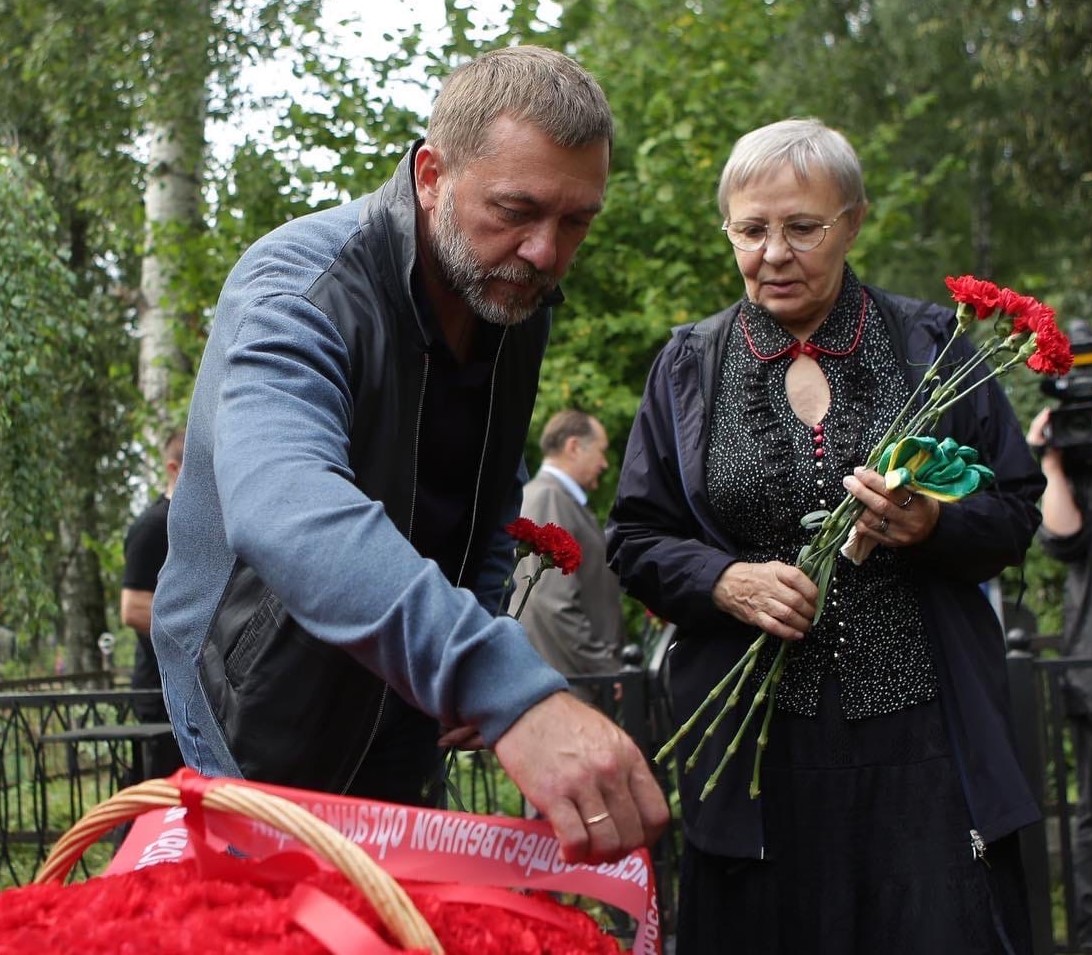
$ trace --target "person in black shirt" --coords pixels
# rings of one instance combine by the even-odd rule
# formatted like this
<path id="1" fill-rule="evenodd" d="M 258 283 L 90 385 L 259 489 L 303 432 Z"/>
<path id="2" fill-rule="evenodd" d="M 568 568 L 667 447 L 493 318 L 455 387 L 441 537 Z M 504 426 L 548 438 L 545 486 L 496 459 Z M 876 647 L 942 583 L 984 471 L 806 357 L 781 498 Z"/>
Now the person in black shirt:
<path id="1" fill-rule="evenodd" d="M 158 698 L 136 701 L 133 711 L 142 722 L 167 722 L 168 714 L 161 695 L 162 683 L 150 637 L 152 600 L 159 572 L 165 562 L 168 548 L 167 525 L 169 503 L 182 462 L 185 432 L 180 430 L 169 435 L 163 446 L 166 490 L 138 516 L 127 532 L 124 549 L 125 561 L 120 604 L 120 622 L 135 629 L 137 637 L 131 686 L 135 689 L 153 689 L 161 691 Z M 184 764 L 180 751 L 173 737 L 148 742 L 145 752 L 145 771 L 149 779 L 169 775 Z"/>

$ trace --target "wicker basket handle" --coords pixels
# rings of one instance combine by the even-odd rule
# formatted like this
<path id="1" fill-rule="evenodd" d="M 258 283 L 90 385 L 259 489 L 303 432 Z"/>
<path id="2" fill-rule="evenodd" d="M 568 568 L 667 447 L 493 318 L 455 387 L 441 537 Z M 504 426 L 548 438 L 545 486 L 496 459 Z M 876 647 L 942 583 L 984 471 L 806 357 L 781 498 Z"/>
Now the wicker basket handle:
<path id="1" fill-rule="evenodd" d="M 266 823 L 297 839 L 335 867 L 369 900 L 382 921 L 402 947 L 424 949 L 436 955 L 442 955 L 443 951 L 431 928 L 400 885 L 364 851 L 331 826 L 291 801 L 249 786 L 223 781 L 204 790 L 201 803 L 204 808 L 234 813 Z M 38 883 L 63 882 L 87 848 L 116 826 L 151 809 L 182 805 L 182 791 L 168 779 L 152 779 L 122 790 L 90 810 L 58 840 L 34 880 Z"/>

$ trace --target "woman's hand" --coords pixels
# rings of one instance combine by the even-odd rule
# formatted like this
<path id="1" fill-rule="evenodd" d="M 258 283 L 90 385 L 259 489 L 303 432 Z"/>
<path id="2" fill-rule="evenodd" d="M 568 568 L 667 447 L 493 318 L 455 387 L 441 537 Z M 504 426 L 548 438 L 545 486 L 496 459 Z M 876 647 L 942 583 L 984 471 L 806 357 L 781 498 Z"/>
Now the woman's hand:
<path id="1" fill-rule="evenodd" d="M 843 479 L 844 488 L 867 508 L 854 526 L 858 536 L 889 547 L 905 547 L 925 541 L 933 532 L 940 515 L 940 504 L 932 498 L 913 493 L 906 488 L 886 489 L 884 477 L 874 470 L 859 467 Z"/>
<path id="2" fill-rule="evenodd" d="M 806 574 L 798 568 L 776 561 L 764 563 L 749 563 L 737 561 L 724 571 L 713 588 L 713 600 L 717 607 L 747 624 L 754 626 L 773 636 L 788 640 L 800 640 L 811 627 L 815 616 L 818 589 Z"/>

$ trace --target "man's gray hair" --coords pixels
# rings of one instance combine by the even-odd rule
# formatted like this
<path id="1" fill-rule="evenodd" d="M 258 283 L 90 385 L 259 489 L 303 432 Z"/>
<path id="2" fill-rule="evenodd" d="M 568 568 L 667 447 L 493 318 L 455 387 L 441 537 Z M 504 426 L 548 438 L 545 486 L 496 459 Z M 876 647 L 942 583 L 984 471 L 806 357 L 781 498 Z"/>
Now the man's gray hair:
<path id="1" fill-rule="evenodd" d="M 582 441 L 590 440 L 595 434 L 593 416 L 578 409 L 565 409 L 554 414 L 546 423 L 539 442 L 544 457 L 553 457 L 561 452 L 569 438 L 574 437 Z"/>
<path id="2" fill-rule="evenodd" d="M 606 140 L 610 148 L 613 143 L 613 118 L 602 88 L 590 74 L 570 58 L 554 50 L 535 46 L 516 46 L 491 50 L 458 67 L 447 79 L 433 106 L 426 136 L 427 141 L 439 149 L 447 166 L 457 173 L 466 163 L 484 155 L 492 125 L 502 116 L 532 124 L 562 148 L 575 148 Z"/>
<path id="3" fill-rule="evenodd" d="M 729 216 L 728 202 L 731 195 L 786 164 L 791 166 L 799 180 L 806 182 L 818 175 L 829 175 L 834 181 L 847 208 L 863 206 L 867 201 L 859 158 L 846 137 L 814 118 L 792 118 L 766 125 L 744 135 L 736 143 L 723 170 L 718 190 L 718 206 L 726 220 Z"/>

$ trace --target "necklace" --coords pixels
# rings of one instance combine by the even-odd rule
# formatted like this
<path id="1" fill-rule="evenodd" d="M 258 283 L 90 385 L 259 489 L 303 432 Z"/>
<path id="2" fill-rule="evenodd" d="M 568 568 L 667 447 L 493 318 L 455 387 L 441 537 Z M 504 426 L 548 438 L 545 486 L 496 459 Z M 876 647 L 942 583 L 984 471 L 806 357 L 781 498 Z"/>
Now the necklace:
<path id="1" fill-rule="evenodd" d="M 866 315 L 866 296 L 862 287 L 860 311 L 855 337 L 849 347 L 840 351 L 819 346 L 810 341 L 801 342 L 797 340 L 773 353 L 762 354 L 755 345 L 748 327 L 745 312 L 740 311 L 740 322 L 748 348 L 755 357 L 762 361 L 771 361 L 788 354 L 791 362 L 802 354 L 816 360 L 820 354 L 832 357 L 844 357 L 854 352 L 859 345 L 862 338 Z"/>

